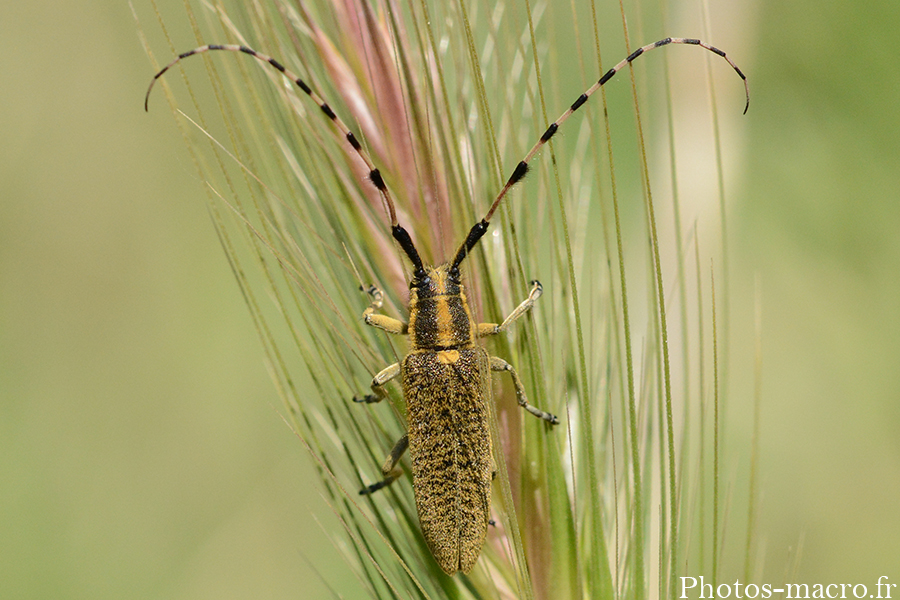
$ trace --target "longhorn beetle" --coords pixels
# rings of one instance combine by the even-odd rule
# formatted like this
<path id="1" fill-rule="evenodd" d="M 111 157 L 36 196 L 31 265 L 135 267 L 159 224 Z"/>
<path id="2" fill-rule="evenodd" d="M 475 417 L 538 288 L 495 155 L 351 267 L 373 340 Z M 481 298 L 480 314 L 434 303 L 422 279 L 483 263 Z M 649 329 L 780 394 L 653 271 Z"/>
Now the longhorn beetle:
<path id="1" fill-rule="evenodd" d="M 380 194 L 389 213 L 392 235 L 412 265 L 407 323 L 378 313 L 383 303 L 383 292 L 374 286 L 368 288 L 370 303 L 363 313 L 365 323 L 391 334 L 409 335 L 409 353 L 400 361 L 380 371 L 371 382 L 372 393 L 354 401 L 374 404 L 386 397 L 384 385 L 399 376 L 407 406 L 408 430 L 393 447 L 382 468 L 384 479 L 360 491 L 368 495 L 394 482 L 402 473 L 397 465 L 404 452 L 410 451 L 416 505 L 423 535 L 437 562 L 447 574 L 471 571 L 481 551 L 490 519 L 490 491 L 493 473 L 489 414 L 491 399 L 490 371 L 506 372 L 511 376 L 520 407 L 550 424 L 558 424 L 558 417 L 529 405 L 522 382 L 513 367 L 501 358 L 490 356 L 476 340 L 503 332 L 530 309 L 543 292 L 540 283 L 534 280 L 528 297 L 501 323 L 475 323 L 460 276 L 460 265 L 487 231 L 493 215 L 511 188 L 525 177 L 534 154 L 554 136 L 560 126 L 623 67 L 650 50 L 671 44 L 697 45 L 725 59 L 744 82 L 746 98 L 744 114 L 749 106 L 749 89 L 745 75 L 724 52 L 695 38 L 667 38 L 635 50 L 592 85 L 548 128 L 518 164 L 484 216 L 470 231 L 450 262 L 434 266 L 424 264 L 407 230 L 398 223 L 393 199 L 381 175 L 354 134 L 314 90 L 275 59 L 242 45 L 207 45 L 185 52 L 153 76 L 145 98 L 145 111 L 154 82 L 184 58 L 214 50 L 242 52 L 274 67 L 298 85 L 332 122 L 368 169 L 368 179 Z"/>

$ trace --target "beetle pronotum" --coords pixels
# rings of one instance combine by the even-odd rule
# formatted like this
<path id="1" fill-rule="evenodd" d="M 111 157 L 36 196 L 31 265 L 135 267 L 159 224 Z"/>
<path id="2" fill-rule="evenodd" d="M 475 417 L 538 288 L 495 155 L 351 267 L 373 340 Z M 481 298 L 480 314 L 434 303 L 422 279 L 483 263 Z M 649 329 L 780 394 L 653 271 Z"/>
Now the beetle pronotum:
<path id="1" fill-rule="evenodd" d="M 746 76 L 724 52 L 695 38 L 667 38 L 635 50 L 581 94 L 559 118 L 552 122 L 513 171 L 484 216 L 471 229 L 450 262 L 434 266 L 424 264 L 407 230 L 398 222 L 394 201 L 382 176 L 349 128 L 314 90 L 279 61 L 243 45 L 206 45 L 181 54 L 154 76 L 145 96 L 145 110 L 155 81 L 180 60 L 214 50 L 242 52 L 277 69 L 297 85 L 332 122 L 368 170 L 368 180 L 380 193 L 388 212 L 393 237 L 412 264 L 408 323 L 376 313 L 383 303 L 383 293 L 373 285 L 367 291 L 372 300 L 362 315 L 367 324 L 389 333 L 409 335 L 409 352 L 402 360 L 380 371 L 372 381 L 373 393 L 354 401 L 376 403 L 385 397 L 384 385 L 399 376 L 407 404 L 408 431 L 393 447 L 382 468 L 384 478 L 359 492 L 367 495 L 393 482 L 402 473 L 396 464 L 408 449 L 411 458 L 414 494 L 423 535 L 437 562 L 447 574 L 470 571 L 482 550 L 490 517 L 490 492 L 493 468 L 489 417 L 491 397 L 490 372 L 507 372 L 512 378 L 519 404 L 529 413 L 551 424 L 559 423 L 557 417 L 528 404 L 523 384 L 511 364 L 490 355 L 476 340 L 503 332 L 530 309 L 543 292 L 540 283 L 534 280 L 528 297 L 500 324 L 475 322 L 460 277 L 460 265 L 487 231 L 493 215 L 511 188 L 523 179 L 535 154 L 554 136 L 561 125 L 622 68 L 650 50 L 671 44 L 697 45 L 725 59 L 744 82 L 746 98 L 745 113 L 750 104 Z"/>

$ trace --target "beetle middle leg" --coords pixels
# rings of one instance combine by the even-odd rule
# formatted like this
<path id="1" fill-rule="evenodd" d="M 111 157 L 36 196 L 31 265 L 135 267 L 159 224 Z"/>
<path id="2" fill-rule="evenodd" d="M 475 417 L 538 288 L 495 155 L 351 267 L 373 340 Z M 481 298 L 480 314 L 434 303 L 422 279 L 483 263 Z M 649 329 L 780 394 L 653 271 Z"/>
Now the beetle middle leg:
<path id="1" fill-rule="evenodd" d="M 514 368 L 507 362 L 500 358 L 491 356 L 490 359 L 490 367 L 492 371 L 499 372 L 508 372 L 512 378 L 516 391 L 517 399 L 519 405 L 531 414 L 548 422 L 555 425 L 559 423 L 558 417 L 550 413 L 541 410 L 529 404 L 526 395 L 524 386 Z"/>
<path id="2" fill-rule="evenodd" d="M 384 389 L 384 385 L 389 381 L 397 377 L 400 373 L 400 363 L 394 363 L 381 371 L 374 377 L 371 384 L 372 393 L 362 397 L 354 396 L 352 400 L 358 403 L 376 403 L 388 396 Z"/>
<path id="3" fill-rule="evenodd" d="M 360 495 L 365 495 L 373 493 L 391 484 L 402 474 L 402 469 L 396 466 L 408 447 L 408 435 L 404 434 L 396 444 L 386 459 L 382 467 L 383 480 L 370 485 L 359 491 Z"/>

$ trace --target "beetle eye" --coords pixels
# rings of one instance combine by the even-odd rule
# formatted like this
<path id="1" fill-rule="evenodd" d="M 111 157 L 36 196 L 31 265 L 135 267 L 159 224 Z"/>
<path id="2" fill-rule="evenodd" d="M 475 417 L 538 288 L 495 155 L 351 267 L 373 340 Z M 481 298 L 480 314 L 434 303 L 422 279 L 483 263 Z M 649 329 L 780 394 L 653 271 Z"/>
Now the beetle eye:
<path id="1" fill-rule="evenodd" d="M 412 278 L 409 283 L 410 289 L 418 289 L 429 286 L 432 280 L 426 275 L 423 273 L 421 274 L 414 274 Z"/>

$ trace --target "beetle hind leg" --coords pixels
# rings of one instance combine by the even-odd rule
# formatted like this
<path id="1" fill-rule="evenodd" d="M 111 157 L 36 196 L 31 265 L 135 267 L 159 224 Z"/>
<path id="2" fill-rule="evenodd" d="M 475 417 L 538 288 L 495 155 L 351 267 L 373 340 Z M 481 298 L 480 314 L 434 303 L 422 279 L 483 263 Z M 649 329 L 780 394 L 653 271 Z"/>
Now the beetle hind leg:
<path id="1" fill-rule="evenodd" d="M 386 459 L 382 467 L 383 480 L 372 484 L 359 491 L 359 495 L 366 495 L 371 494 L 389 485 L 399 478 L 403 471 L 397 465 L 400 459 L 408 447 L 408 435 L 404 434 L 395 445 Z"/>

